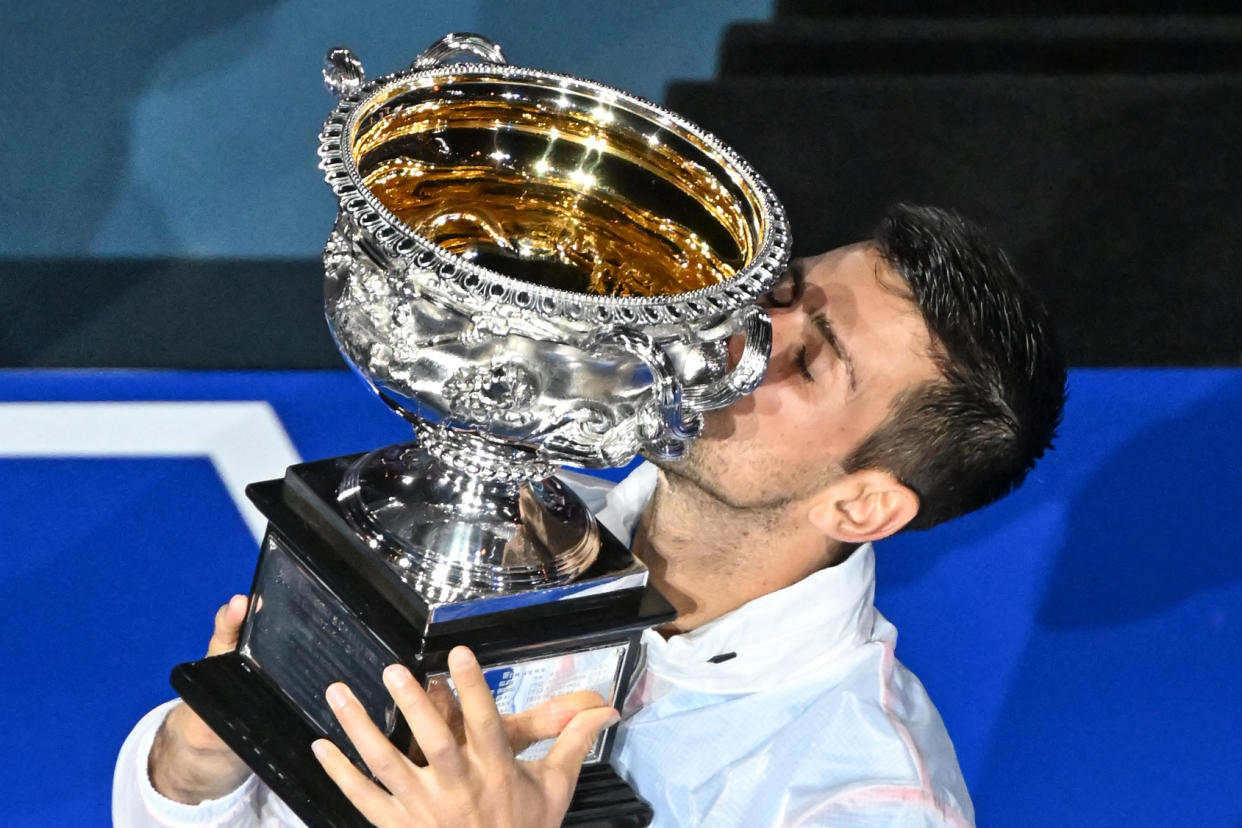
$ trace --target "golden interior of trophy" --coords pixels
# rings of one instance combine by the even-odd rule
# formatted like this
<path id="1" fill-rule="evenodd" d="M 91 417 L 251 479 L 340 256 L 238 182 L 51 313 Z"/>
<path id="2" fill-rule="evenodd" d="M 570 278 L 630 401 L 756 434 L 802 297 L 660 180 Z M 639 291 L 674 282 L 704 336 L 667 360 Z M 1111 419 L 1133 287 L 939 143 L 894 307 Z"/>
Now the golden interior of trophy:
<path id="1" fill-rule="evenodd" d="M 364 184 L 399 220 L 422 237 L 467 260 L 510 277 L 551 288 L 608 296 L 641 297 L 688 293 L 729 279 L 752 259 L 763 233 L 759 196 L 716 147 L 655 109 L 585 84 L 471 74 L 416 79 L 364 103 L 348 145 Z"/>

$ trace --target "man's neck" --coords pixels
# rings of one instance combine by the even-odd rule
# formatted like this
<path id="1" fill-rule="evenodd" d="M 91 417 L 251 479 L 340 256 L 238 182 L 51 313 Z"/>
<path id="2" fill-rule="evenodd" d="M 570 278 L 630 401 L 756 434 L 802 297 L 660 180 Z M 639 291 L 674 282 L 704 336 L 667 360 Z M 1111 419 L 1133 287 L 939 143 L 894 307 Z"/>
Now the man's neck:
<path id="1" fill-rule="evenodd" d="M 737 508 L 725 504 L 683 477 L 661 471 L 654 494 L 641 518 L 634 538 L 633 551 L 649 568 L 652 582 L 679 613 L 676 620 L 660 630 L 666 635 L 690 631 L 758 597 L 794 584 L 813 572 L 841 561 L 847 551 L 812 528 L 805 517 L 806 505 L 796 501 L 763 508 Z"/>

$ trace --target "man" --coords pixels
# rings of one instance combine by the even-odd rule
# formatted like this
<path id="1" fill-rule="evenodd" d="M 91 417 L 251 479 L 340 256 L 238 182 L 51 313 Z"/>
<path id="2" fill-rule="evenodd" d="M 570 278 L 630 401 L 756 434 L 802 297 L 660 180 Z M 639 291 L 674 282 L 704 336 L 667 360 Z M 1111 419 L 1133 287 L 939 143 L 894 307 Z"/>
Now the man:
<path id="1" fill-rule="evenodd" d="M 644 665 L 625 704 L 612 763 L 656 810 L 656 825 L 964 826 L 973 824 L 973 810 L 944 726 L 919 682 L 894 659 L 895 630 L 874 608 L 873 542 L 907 528 L 927 528 L 995 501 L 1016 487 L 1051 443 L 1064 403 L 1065 367 L 1044 312 L 1000 251 L 969 223 L 941 210 L 900 206 L 888 212 L 872 240 L 796 262 L 768 300 L 774 344 L 765 380 L 750 397 L 705 418 L 705 431 L 684 460 L 643 466 L 606 495 L 598 516 L 649 566 L 653 582 L 679 612 L 669 628 L 644 634 Z M 425 766 L 408 761 L 384 740 L 343 685 L 329 688 L 329 703 L 386 791 L 365 777 L 325 740 L 313 750 L 337 785 L 378 825 L 556 825 L 589 743 L 616 713 L 579 699 L 517 723 L 499 718 L 470 652 L 458 647 L 449 659 L 463 701 L 464 739 L 451 731 L 405 668 L 390 667 L 383 676 L 427 757 Z M 118 765 L 115 806 L 119 824 L 250 824 L 286 818 L 277 803 L 186 707 L 150 715 L 128 741 Z M 548 758 L 536 764 L 514 761 L 512 743 L 557 731 L 562 733 Z M 218 615 L 214 651 L 233 647 L 245 599 L 236 599 Z"/>

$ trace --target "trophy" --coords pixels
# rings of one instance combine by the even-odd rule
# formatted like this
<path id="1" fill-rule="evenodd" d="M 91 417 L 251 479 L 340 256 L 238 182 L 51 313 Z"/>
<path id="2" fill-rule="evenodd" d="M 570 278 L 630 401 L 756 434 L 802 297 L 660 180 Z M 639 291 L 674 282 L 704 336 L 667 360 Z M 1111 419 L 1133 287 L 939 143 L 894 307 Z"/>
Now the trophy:
<path id="1" fill-rule="evenodd" d="M 383 401 L 413 425 L 413 442 L 292 466 L 283 479 L 253 484 L 247 493 L 269 520 L 238 651 L 177 666 L 174 688 L 303 820 L 316 827 L 366 824 L 312 758 L 310 743 L 327 735 L 363 767 L 322 697 L 328 684 L 343 679 L 396 746 L 409 750 L 410 733 L 379 679 L 386 664 L 403 662 L 431 692 L 452 693 L 445 658 L 461 643 L 474 650 L 502 713 L 521 710 L 560 693 L 591 688 L 619 707 L 639 657 L 641 632 L 673 618 L 671 606 L 647 583 L 647 570 L 554 473 L 561 464 L 589 468 L 622 467 L 640 453 L 677 459 L 701 430 L 703 412 L 731 404 L 761 381 L 770 348 L 770 322 L 755 302 L 785 270 L 789 254 L 788 222 L 769 188 L 741 158 L 706 131 L 647 101 L 590 80 L 508 65 L 496 44 L 478 35 L 454 34 L 439 40 L 404 71 L 367 82 L 358 58 L 344 48 L 329 52 L 323 76 L 339 100 L 320 135 L 320 166 L 339 203 L 338 217 L 324 251 L 326 317 L 342 355 Z M 601 734 L 587 759 L 565 824 L 643 825 L 652 812 L 607 765 L 615 727 Z M 533 759 L 549 748 L 540 742 L 518 756 Z"/>

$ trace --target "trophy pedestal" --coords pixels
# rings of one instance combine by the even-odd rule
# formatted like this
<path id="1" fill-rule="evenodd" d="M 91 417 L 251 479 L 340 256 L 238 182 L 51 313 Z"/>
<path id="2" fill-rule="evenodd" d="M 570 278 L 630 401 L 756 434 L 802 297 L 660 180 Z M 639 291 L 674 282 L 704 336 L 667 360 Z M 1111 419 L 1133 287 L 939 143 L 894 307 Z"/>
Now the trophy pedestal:
<path id="1" fill-rule="evenodd" d="M 674 610 L 646 581 L 646 572 L 621 542 L 600 526 L 601 549 L 594 563 L 573 583 L 524 592 L 453 601 L 433 600 L 413 589 L 398 565 L 373 549 L 349 524 L 338 501 L 337 486 L 356 457 L 343 457 L 292 466 L 284 479 L 253 484 L 247 493 L 270 521 L 251 591 L 250 607 L 237 651 L 175 667 L 171 680 L 176 691 L 307 825 L 333 828 L 368 824 L 322 771 L 309 749 L 312 740 L 328 736 L 362 767 L 322 696 L 330 683 L 345 680 L 376 723 L 402 751 L 410 748 L 410 733 L 380 679 L 384 666 L 400 662 L 427 686 L 446 683 L 448 651 L 464 644 L 475 652 L 502 713 L 526 708 L 553 695 L 578 689 L 596 689 L 613 706 L 622 704 L 639 655 L 641 631 L 674 618 Z M 615 727 L 599 738 L 585 763 L 565 825 L 636 826 L 648 823 L 652 812 L 607 765 Z M 541 742 L 518 755 L 536 759 L 548 746 Z"/>

